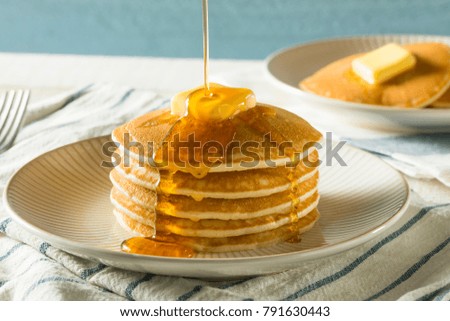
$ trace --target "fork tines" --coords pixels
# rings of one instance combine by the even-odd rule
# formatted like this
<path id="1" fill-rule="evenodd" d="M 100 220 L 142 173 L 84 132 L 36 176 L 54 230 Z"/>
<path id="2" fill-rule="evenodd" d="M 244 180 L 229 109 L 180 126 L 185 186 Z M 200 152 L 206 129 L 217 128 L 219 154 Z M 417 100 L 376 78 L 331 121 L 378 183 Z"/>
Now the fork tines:
<path id="1" fill-rule="evenodd" d="M 9 148 L 14 141 L 21 126 L 25 113 L 30 93 L 29 90 L 11 90 L 0 96 L 0 152 Z"/>

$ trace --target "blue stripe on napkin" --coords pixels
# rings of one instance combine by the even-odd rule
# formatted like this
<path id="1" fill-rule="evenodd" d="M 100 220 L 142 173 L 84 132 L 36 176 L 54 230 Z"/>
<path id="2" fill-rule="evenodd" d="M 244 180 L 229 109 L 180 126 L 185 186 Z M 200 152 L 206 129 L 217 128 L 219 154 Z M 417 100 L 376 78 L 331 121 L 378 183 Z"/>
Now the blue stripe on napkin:
<path id="1" fill-rule="evenodd" d="M 0 262 L 6 259 L 11 255 L 17 250 L 23 246 L 25 245 L 22 243 L 18 243 L 8 250 L 5 254 L 0 256 Z"/>
<path id="2" fill-rule="evenodd" d="M 49 249 L 51 245 L 49 243 L 45 242 L 44 242 L 40 245 L 39 250 L 42 254 L 46 254 L 47 250 Z"/>
<path id="3" fill-rule="evenodd" d="M 146 274 L 145 276 L 137 280 L 135 280 L 129 283 L 125 290 L 125 295 L 127 299 L 135 301 L 134 300 L 133 295 L 133 291 L 141 284 L 149 281 L 155 276 L 152 274 Z"/>
<path id="4" fill-rule="evenodd" d="M 450 285 L 446 285 L 442 287 L 418 298 L 417 301 L 429 301 L 437 299 L 442 296 L 442 297 L 447 293 L 450 291 Z"/>
<path id="5" fill-rule="evenodd" d="M 382 290 L 368 298 L 367 300 L 374 300 L 385 294 L 393 289 L 411 277 L 424 265 L 435 255 L 442 251 L 450 242 L 450 238 L 448 238 L 440 244 L 434 249 L 430 252 L 425 255 L 417 262 L 412 266 L 403 274 L 397 279 L 388 286 Z"/>
<path id="6" fill-rule="evenodd" d="M 450 289 L 448 289 L 443 291 L 433 299 L 436 301 L 442 301 L 444 298 L 445 297 L 450 293 Z"/>
<path id="7" fill-rule="evenodd" d="M 52 276 L 48 277 L 45 277 L 39 280 L 30 286 L 23 296 L 22 299 L 23 300 L 27 299 L 31 292 L 41 285 L 42 285 L 46 283 L 53 282 L 74 283 L 83 284 L 83 282 L 77 279 L 57 276 Z"/>
<path id="8" fill-rule="evenodd" d="M 7 219 L 3 219 L 0 223 L 0 233 L 5 233 L 8 225 L 11 223 L 12 219 L 10 218 L 5 218 Z"/>
<path id="9" fill-rule="evenodd" d="M 91 268 L 88 268 L 82 271 L 80 275 L 80 278 L 84 280 L 85 280 L 99 272 L 105 269 L 107 266 L 101 263 L 96 266 Z"/>

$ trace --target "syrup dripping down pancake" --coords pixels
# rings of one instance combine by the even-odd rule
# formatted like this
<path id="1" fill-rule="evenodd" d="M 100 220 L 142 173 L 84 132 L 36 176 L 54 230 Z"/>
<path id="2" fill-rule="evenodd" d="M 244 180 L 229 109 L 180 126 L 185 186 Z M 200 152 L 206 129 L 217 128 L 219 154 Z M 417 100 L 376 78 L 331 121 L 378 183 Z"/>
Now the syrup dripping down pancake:
<path id="1" fill-rule="evenodd" d="M 224 220 L 241 219 L 249 219 L 270 214 L 288 212 L 293 204 L 294 199 L 301 201 L 317 192 L 318 178 L 318 173 L 307 180 L 295 186 L 295 193 L 289 189 L 283 192 L 277 193 L 262 197 L 258 197 L 234 199 L 226 199 L 204 198 L 200 202 L 188 196 L 176 195 L 160 195 L 157 203 L 156 200 L 156 192 L 147 189 L 141 186 L 134 184 L 118 175 L 114 170 L 111 173 L 111 179 L 114 185 L 113 192 L 113 199 L 125 207 L 130 207 L 123 202 L 127 200 L 151 212 L 159 212 L 163 214 L 183 218 L 188 218 L 195 221 L 202 219 L 220 219 Z"/>
<path id="2" fill-rule="evenodd" d="M 159 187 L 159 192 L 166 194 L 184 195 L 193 197 L 197 199 L 207 197 L 232 199 L 263 196 L 287 190 L 293 181 L 300 183 L 314 175 L 317 171 L 318 152 L 315 149 L 306 159 L 301 161 L 294 167 L 286 167 L 268 168 L 242 171 L 215 173 L 211 173 L 201 179 L 197 179 L 188 173 L 181 172 L 171 173 L 167 171 L 161 171 L 161 174 L 155 169 L 147 164 L 141 164 L 133 158 L 129 158 L 128 164 L 123 160 L 116 168 L 115 176 L 119 175 L 135 184 L 151 190 L 155 190 Z M 124 159 L 123 154 L 120 152 L 120 159 Z"/>

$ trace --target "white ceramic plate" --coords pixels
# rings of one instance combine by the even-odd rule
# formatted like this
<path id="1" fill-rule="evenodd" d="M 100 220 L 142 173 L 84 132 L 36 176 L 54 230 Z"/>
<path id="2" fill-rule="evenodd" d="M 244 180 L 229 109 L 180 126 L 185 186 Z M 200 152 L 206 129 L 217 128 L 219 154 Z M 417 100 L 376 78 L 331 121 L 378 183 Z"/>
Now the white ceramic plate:
<path id="1" fill-rule="evenodd" d="M 6 206 L 13 219 L 29 231 L 57 247 L 79 256 L 99 261 L 116 267 L 159 274 L 206 278 L 230 278 L 278 272 L 299 266 L 308 260 L 320 258 L 346 250 L 370 240 L 396 222 L 407 207 L 409 192 L 407 184 L 401 175 L 381 160 L 367 153 L 345 145 L 340 154 L 348 166 L 343 167 L 334 162 L 333 166 L 322 166 L 320 187 L 321 198 L 319 207 L 321 218 L 313 229 L 305 234 L 299 244 L 286 243 L 258 250 L 217 254 L 203 254 L 191 259 L 132 255 L 119 251 L 120 242 L 131 236 L 119 227 L 115 220 L 109 200 L 111 185 L 108 176 L 110 169 L 101 166 L 101 162 L 110 160 L 102 153 L 102 146 L 110 137 L 99 137 L 65 146 L 42 155 L 21 168 L 9 181 L 4 196 Z"/>
<path id="2" fill-rule="evenodd" d="M 299 102 L 300 106 L 307 108 L 309 106 L 315 110 L 332 115 L 341 121 L 365 127 L 374 127 L 379 129 L 398 130 L 399 126 L 403 129 L 411 129 L 419 131 L 450 131 L 450 109 L 413 109 L 378 106 L 343 101 L 320 96 L 300 90 L 298 86 L 299 82 L 321 68 L 334 61 L 349 55 L 372 50 L 390 42 L 394 42 L 402 44 L 420 42 L 440 42 L 450 45 L 450 37 L 423 35 L 382 35 L 380 36 L 371 36 L 340 38 L 309 43 L 281 50 L 269 56 L 266 60 L 266 70 L 270 81 Z"/>

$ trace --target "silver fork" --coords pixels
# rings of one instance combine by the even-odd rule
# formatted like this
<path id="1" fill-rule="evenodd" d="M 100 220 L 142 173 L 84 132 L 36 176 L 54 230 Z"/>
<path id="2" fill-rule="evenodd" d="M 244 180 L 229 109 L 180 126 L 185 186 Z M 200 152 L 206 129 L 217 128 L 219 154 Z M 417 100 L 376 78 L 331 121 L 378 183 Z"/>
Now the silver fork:
<path id="1" fill-rule="evenodd" d="M 0 153 L 6 150 L 11 146 L 15 139 L 21 126 L 22 122 L 24 118 L 30 94 L 29 90 L 11 90 L 0 96 Z"/>

